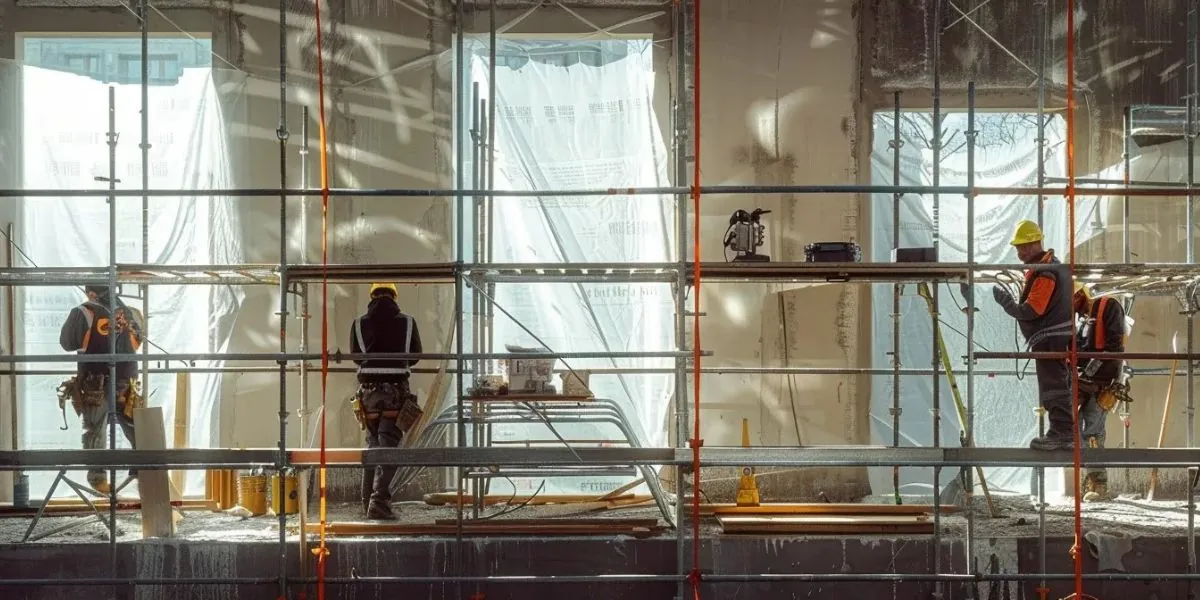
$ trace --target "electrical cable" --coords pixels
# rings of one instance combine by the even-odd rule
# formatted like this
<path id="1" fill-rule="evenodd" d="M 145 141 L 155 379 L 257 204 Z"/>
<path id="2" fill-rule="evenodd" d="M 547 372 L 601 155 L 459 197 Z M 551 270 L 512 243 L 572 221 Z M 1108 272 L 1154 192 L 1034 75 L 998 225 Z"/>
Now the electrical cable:
<path id="1" fill-rule="evenodd" d="M 316 39 L 316 56 L 320 177 L 322 209 L 321 217 L 322 299 L 321 345 L 321 401 L 319 466 L 319 547 L 313 550 L 317 558 L 317 600 L 325 600 L 325 572 L 328 555 L 327 536 L 328 515 L 327 510 L 327 400 L 329 367 L 328 294 L 328 212 L 330 195 L 327 134 L 325 102 L 324 58 L 321 0 L 314 0 Z"/>
<path id="2" fill-rule="evenodd" d="M 527 498 L 523 501 L 515 505 L 511 505 L 517 496 L 517 487 L 512 478 L 506 476 L 504 477 L 513 487 L 513 493 L 507 503 L 510 507 L 502 510 L 494 514 L 472 519 L 475 521 L 485 521 L 495 519 L 510 514 L 528 506 L 545 488 L 546 480 L 542 480 L 537 489 Z"/>

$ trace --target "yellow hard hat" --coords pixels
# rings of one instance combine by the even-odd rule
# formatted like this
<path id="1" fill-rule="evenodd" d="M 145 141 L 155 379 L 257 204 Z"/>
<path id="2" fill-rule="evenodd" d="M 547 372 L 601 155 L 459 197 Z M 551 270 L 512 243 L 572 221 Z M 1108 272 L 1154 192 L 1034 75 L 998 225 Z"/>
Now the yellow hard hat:
<path id="1" fill-rule="evenodd" d="M 1088 299 L 1092 298 L 1089 289 L 1080 281 L 1076 280 L 1074 283 L 1074 295 L 1081 295 Z"/>
<path id="2" fill-rule="evenodd" d="M 394 297 L 398 296 L 398 289 L 396 285 L 392 283 L 372 283 L 370 290 L 369 295 L 373 296 L 382 291 L 389 291 L 392 295 Z"/>
<path id="3" fill-rule="evenodd" d="M 1022 220 L 1017 226 L 1012 239 L 1009 244 L 1013 246 L 1018 246 L 1030 243 L 1043 241 L 1044 237 L 1042 230 L 1034 221 L 1028 220 Z"/>

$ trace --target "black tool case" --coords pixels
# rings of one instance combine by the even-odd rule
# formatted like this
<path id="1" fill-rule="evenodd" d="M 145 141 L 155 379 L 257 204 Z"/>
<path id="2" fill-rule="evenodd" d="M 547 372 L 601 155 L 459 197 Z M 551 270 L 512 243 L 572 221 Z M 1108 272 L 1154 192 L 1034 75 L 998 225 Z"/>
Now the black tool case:
<path id="1" fill-rule="evenodd" d="M 806 262 L 824 263 L 829 262 L 861 262 L 861 248 L 854 242 L 818 242 L 810 244 L 805 247 Z"/>

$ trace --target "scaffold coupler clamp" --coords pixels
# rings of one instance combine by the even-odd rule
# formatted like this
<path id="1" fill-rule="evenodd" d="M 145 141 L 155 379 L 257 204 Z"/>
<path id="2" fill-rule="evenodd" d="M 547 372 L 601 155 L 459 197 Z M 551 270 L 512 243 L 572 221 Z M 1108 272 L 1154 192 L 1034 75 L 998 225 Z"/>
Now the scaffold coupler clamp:
<path id="1" fill-rule="evenodd" d="M 696 454 L 703 446 L 705 441 L 701 438 L 694 438 L 688 440 L 688 445 Z M 693 473 L 696 469 L 697 465 L 691 462 L 682 464 L 683 471 L 686 473 Z"/>

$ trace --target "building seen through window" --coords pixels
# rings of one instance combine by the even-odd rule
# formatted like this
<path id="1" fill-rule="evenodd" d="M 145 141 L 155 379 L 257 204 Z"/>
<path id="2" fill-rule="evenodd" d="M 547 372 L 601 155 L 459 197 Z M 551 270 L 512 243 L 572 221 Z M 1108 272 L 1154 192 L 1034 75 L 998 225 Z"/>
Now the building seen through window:
<path id="1" fill-rule="evenodd" d="M 85 76 L 107 84 L 137 84 L 141 82 L 141 41 L 136 38 L 101 38 L 55 37 L 51 38 L 26 38 L 22 47 L 24 64 Z M 148 80 L 150 85 L 176 85 L 185 68 L 208 68 L 211 64 L 212 42 L 208 39 L 170 38 L 155 38 L 150 40 L 148 55 Z"/>

